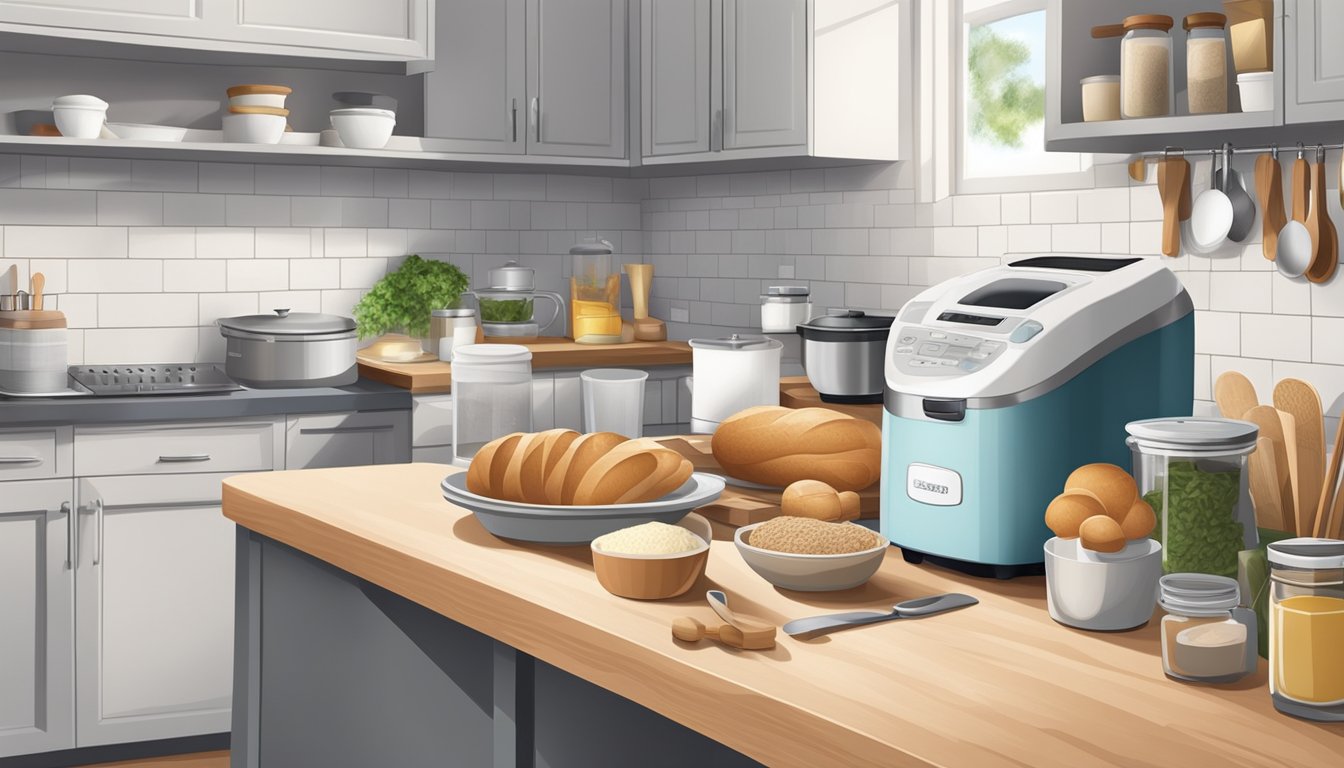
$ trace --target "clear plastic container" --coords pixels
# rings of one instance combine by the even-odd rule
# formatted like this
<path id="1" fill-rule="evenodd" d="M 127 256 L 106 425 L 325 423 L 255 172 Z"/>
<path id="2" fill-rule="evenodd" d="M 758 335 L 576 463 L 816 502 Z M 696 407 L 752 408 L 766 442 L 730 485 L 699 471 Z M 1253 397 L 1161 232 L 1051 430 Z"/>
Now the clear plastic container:
<path id="1" fill-rule="evenodd" d="M 1117 120 L 1121 118 L 1120 75 L 1098 75 L 1081 79 L 1083 118 L 1085 122 Z"/>
<path id="2" fill-rule="evenodd" d="M 1121 113 L 1123 118 L 1142 118 L 1171 115 L 1175 110 L 1173 79 L 1173 49 L 1170 31 L 1175 21 L 1169 16 L 1154 14 L 1144 14 L 1127 17 L 1124 22 L 1124 34 L 1121 44 Z"/>
<path id="3" fill-rule="evenodd" d="M 487 442 L 511 433 L 533 431 L 531 351 L 520 344 L 469 344 L 453 349 L 452 388 L 454 397 L 453 420 L 453 448 L 454 464 L 464 467 Z"/>
<path id="4" fill-rule="evenodd" d="M 1240 599 L 1238 582 L 1229 578 L 1200 574 L 1179 573 L 1163 576 L 1159 583 L 1159 605 L 1166 612 L 1161 625 L 1162 660 L 1164 672 L 1170 677 L 1191 682 L 1220 683 L 1233 682 L 1256 670 L 1257 661 L 1257 632 L 1254 612 L 1239 606 Z"/>
<path id="5" fill-rule="evenodd" d="M 1313 538 L 1295 538 L 1272 543 L 1267 547 L 1271 581 L 1269 658 L 1271 695 L 1277 710 L 1302 718 L 1330 722 L 1344 722 L 1344 541 Z"/>
<path id="6" fill-rule="evenodd" d="M 582 243 L 571 248 L 572 265 L 570 305 L 572 338 L 579 344 L 613 344 L 621 342 L 622 322 L 620 311 L 620 272 L 612 269 L 612 244 L 606 241 Z"/>
<path id="7" fill-rule="evenodd" d="M 1228 111 L 1228 100 L 1226 16 L 1220 13 L 1204 12 L 1184 17 L 1183 26 L 1187 32 L 1186 49 L 1187 92 L 1188 110 L 1190 114 L 1224 113 Z"/>
<path id="8" fill-rule="evenodd" d="M 1247 459 L 1255 447 L 1259 427 L 1248 422 L 1207 418 L 1170 418 L 1131 422 L 1126 426 L 1133 458 L 1133 472 L 1143 498 L 1153 507 L 1159 521 L 1153 536 L 1163 543 L 1163 569 L 1165 573 L 1206 573 L 1235 579 L 1238 574 L 1238 552 L 1259 545 L 1249 487 Z"/>
<path id="9" fill-rule="evenodd" d="M 798 325 L 808 322 L 811 318 L 812 305 L 810 301 L 810 289 L 806 286 L 769 286 L 765 294 L 761 294 L 761 324 L 763 333 L 796 333 Z"/>

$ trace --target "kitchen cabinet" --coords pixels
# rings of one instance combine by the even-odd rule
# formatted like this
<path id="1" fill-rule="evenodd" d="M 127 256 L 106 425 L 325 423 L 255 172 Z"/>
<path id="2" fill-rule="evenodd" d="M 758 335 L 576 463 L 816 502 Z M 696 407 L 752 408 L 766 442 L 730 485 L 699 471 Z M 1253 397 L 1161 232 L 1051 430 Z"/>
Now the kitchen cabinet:
<path id="1" fill-rule="evenodd" d="M 74 640 L 72 542 L 69 531 L 73 497 L 72 480 L 65 478 L 0 484 L 0 719 L 0 758 L 75 747 L 73 644 Z"/>
<path id="2" fill-rule="evenodd" d="M 70 428 L 43 427 L 34 429 L 8 430 L 0 432 L 0 481 L 51 478 L 63 474 L 68 477 L 70 473 Z"/>
<path id="3" fill-rule="evenodd" d="M 234 530 L 221 511 L 221 482 L 227 474 L 184 474 L 77 478 L 75 502 L 78 516 L 75 606 L 76 733 L 79 747 L 224 732 L 231 727 Z"/>
<path id="4" fill-rule="evenodd" d="M 410 419 L 405 411 L 374 411 L 366 412 L 309 415 L 287 418 L 285 444 L 285 468 L 291 469 L 353 466 L 410 462 L 411 454 Z"/>
<path id="5" fill-rule="evenodd" d="M 723 0 L 723 114 L 723 148 L 727 150 L 749 148 L 804 145 L 807 139 L 806 4 L 804 0 Z"/>
<path id="6" fill-rule="evenodd" d="M 711 119 L 711 7 L 717 7 L 715 0 L 643 0 L 641 10 L 641 129 L 645 155 L 679 154 L 710 151 Z"/>
<path id="7" fill-rule="evenodd" d="M 437 19 L 436 68 L 425 79 L 426 136 L 445 140 L 434 145 L 447 151 L 592 158 L 624 158 L 626 154 L 627 5 L 625 0 L 466 0 L 441 7 Z"/>
<path id="8" fill-rule="evenodd" d="M 275 445 L 273 420 L 268 419 L 244 422 L 191 423 L 148 425 L 127 425 L 82 427 L 76 430 L 74 470 L 76 476 L 176 473 L 266 471 L 276 468 L 277 451 Z"/>
<path id="9" fill-rule="evenodd" d="M 408 61 L 432 58 L 431 33 L 434 0 L 330 0 L 317 6 L 305 0 L 106 0 L 95 2 L 71 2 L 67 0 L 1 0 L 0 5 L 0 30 L 122 43 L 254 53 L 353 59 Z"/>
<path id="10" fill-rule="evenodd" d="M 1288 44 L 1275 47 L 1283 49 L 1285 122 L 1290 123 L 1344 120 L 1344 49 L 1338 43 L 1344 33 L 1344 6 L 1329 0 L 1295 0 L 1295 11 L 1286 15 L 1283 24 Z"/>

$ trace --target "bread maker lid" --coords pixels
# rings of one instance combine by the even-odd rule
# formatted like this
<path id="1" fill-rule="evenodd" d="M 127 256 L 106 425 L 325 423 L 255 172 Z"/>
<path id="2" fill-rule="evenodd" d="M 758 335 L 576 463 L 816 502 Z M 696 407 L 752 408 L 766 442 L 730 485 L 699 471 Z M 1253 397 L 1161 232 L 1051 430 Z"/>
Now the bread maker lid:
<path id="1" fill-rule="evenodd" d="M 1134 439 L 1141 450 L 1148 448 L 1159 450 L 1234 451 L 1254 448 L 1260 431 L 1256 424 L 1244 421 L 1216 418 L 1159 418 L 1130 422 L 1125 429 Z"/>

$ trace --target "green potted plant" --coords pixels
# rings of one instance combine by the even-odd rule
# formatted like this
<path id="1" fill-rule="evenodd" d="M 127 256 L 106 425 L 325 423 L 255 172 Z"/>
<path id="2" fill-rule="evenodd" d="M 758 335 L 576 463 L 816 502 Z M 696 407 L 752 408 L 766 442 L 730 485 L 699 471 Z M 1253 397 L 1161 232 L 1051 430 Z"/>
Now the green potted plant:
<path id="1" fill-rule="evenodd" d="M 454 306 L 468 286 L 468 277 L 456 266 L 447 262 L 423 259 L 417 255 L 409 255 L 399 268 L 380 279 L 353 308 L 359 339 L 400 333 L 419 341 L 418 348 L 409 353 L 407 339 L 388 339 L 390 343 L 381 345 L 382 351 L 369 350 L 384 359 L 401 360 L 418 356 L 424 349 L 424 341 L 429 335 L 431 310 Z"/>

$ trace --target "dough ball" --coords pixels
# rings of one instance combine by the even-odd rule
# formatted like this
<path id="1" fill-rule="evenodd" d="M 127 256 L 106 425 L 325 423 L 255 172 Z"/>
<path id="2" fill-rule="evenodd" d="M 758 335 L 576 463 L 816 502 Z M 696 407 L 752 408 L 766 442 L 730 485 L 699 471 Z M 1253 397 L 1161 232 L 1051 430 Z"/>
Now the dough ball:
<path id="1" fill-rule="evenodd" d="M 790 484 L 783 492 L 781 499 L 781 507 L 783 515 L 831 521 L 839 519 L 842 509 L 841 499 L 836 490 L 824 482 L 804 479 Z"/>
<path id="2" fill-rule="evenodd" d="M 1045 516 L 1046 525 L 1060 538 L 1078 538 L 1081 524 L 1090 517 L 1106 514 L 1103 504 L 1094 493 L 1084 490 L 1075 490 L 1059 495 L 1048 505 Z"/>
<path id="3" fill-rule="evenodd" d="M 1124 519 L 1138 495 L 1137 484 L 1126 470 L 1112 464 L 1096 463 L 1083 466 L 1074 471 L 1066 481 L 1064 491 L 1070 491 L 1079 489 L 1091 491 L 1102 503 L 1105 509 L 1105 513 L 1118 523 Z"/>
<path id="4" fill-rule="evenodd" d="M 1123 550 L 1126 543 L 1126 538 L 1120 524 L 1108 515 L 1097 515 L 1084 520 L 1080 527 L 1079 532 L 1083 548 L 1100 552 L 1114 553 Z"/>
<path id="5" fill-rule="evenodd" d="M 1156 517 L 1154 511 L 1147 501 L 1137 497 L 1121 523 L 1121 527 L 1126 539 L 1131 540 L 1140 539 L 1150 535 L 1156 524 Z"/>

